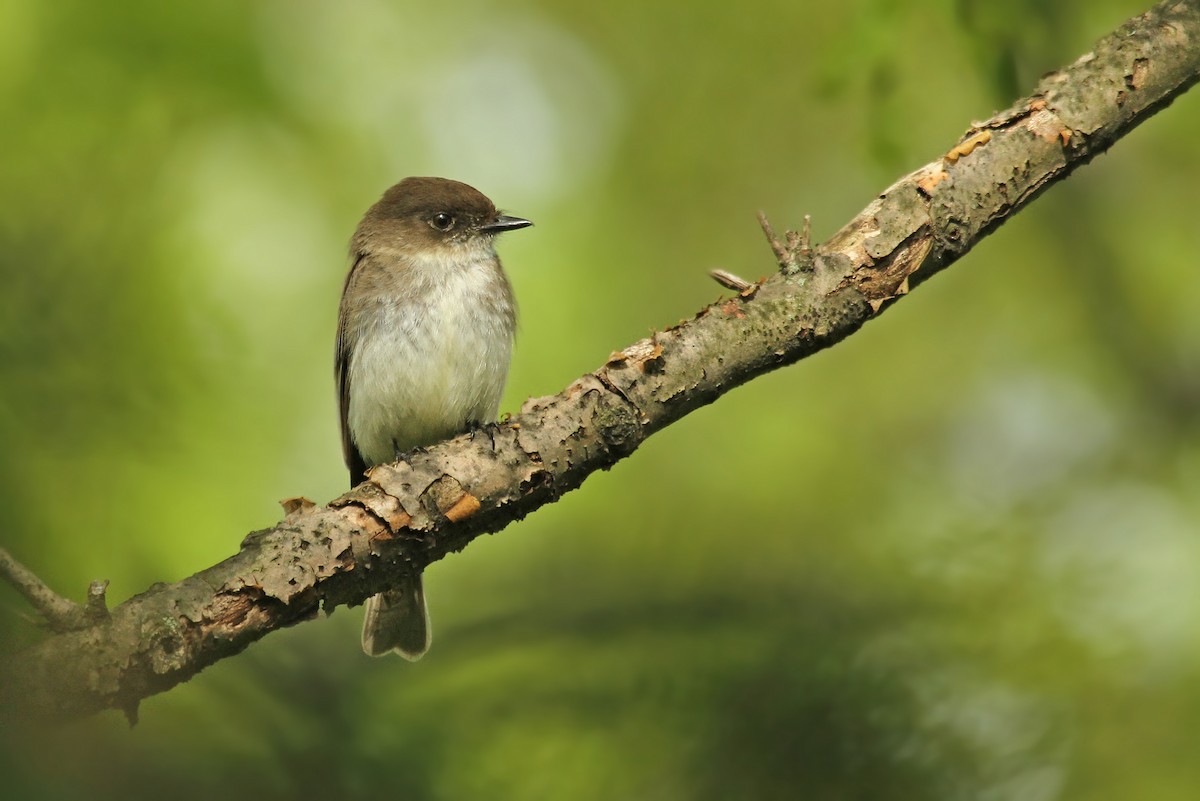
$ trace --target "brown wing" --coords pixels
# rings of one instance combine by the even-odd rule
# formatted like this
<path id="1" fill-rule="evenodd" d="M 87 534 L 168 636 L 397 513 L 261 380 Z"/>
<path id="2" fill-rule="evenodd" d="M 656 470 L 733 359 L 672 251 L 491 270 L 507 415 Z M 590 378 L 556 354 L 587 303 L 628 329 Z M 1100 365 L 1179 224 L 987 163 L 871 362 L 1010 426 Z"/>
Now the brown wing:
<path id="1" fill-rule="evenodd" d="M 356 272 L 365 259 L 365 254 L 358 253 L 347 275 L 340 304 L 335 357 L 335 375 L 339 405 L 340 427 L 344 459 L 350 474 L 351 487 L 355 486 L 363 480 L 367 466 L 362 456 L 353 442 L 349 428 L 348 420 L 350 392 L 349 361 L 355 343 L 353 334 L 348 331 L 346 292 Z"/>

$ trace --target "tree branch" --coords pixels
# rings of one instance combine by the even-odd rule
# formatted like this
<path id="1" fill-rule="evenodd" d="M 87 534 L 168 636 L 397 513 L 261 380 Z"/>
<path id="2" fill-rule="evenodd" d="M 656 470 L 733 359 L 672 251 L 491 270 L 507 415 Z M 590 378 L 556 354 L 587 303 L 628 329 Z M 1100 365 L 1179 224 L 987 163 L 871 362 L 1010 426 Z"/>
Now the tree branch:
<path id="1" fill-rule="evenodd" d="M 54 631 L 66 631 L 85 625 L 85 612 L 83 607 L 55 593 L 31 571 L 15 559 L 6 549 L 0 548 L 0 578 L 12 585 L 43 618 L 48 626 Z"/>
<path id="2" fill-rule="evenodd" d="M 95 626 L 56 634 L 0 664 L 0 705 L 10 714 L 62 718 L 118 707 L 133 715 L 140 700 L 185 681 L 205 667 L 238 652 L 273 630 L 312 617 L 319 609 L 360 602 L 388 586 L 407 562 L 421 568 L 574 489 L 589 475 L 632 453 L 645 438 L 746 381 L 839 342 L 931 275 L 947 267 L 1056 181 L 1061 180 L 1178 96 L 1200 77 L 1200 0 L 1170 1 L 1124 24 L 1073 64 L 1044 78 L 1032 95 L 970 130 L 948 154 L 897 181 L 826 243 L 808 252 L 806 239 L 793 233 L 773 245 L 780 272 L 700 311 L 694 318 L 612 354 L 606 363 L 554 396 L 529 400 L 515 418 L 409 455 L 403 462 L 374 468 L 368 481 L 324 507 L 294 503 L 278 526 L 249 535 L 236 555 L 176 584 L 155 586 L 120 605 Z"/>

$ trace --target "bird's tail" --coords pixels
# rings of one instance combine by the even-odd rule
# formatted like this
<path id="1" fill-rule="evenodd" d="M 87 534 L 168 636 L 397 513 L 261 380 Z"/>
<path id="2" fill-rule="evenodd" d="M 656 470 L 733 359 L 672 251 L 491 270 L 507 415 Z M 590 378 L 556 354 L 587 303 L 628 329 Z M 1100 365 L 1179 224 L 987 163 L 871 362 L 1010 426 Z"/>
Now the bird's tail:
<path id="1" fill-rule="evenodd" d="M 424 594 L 421 574 L 415 573 L 406 578 L 396 587 L 367 600 L 362 639 L 362 646 L 365 653 L 371 656 L 381 656 L 393 651 L 410 661 L 417 661 L 429 650 L 431 639 L 431 627 Z"/>

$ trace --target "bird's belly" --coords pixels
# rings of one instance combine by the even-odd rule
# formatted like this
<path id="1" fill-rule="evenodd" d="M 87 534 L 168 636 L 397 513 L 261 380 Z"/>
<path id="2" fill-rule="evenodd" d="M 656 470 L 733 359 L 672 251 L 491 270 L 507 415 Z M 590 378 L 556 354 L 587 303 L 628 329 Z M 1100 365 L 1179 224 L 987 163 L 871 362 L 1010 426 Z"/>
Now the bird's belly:
<path id="1" fill-rule="evenodd" d="M 387 309 L 378 324 L 358 341 L 350 366 L 351 391 L 348 420 L 351 436 L 368 466 L 393 460 L 397 453 L 434 443 L 462 432 L 476 422 L 494 420 L 504 386 L 511 351 L 512 325 L 499 315 L 491 316 L 463 308 L 461 303 L 435 307 Z"/>

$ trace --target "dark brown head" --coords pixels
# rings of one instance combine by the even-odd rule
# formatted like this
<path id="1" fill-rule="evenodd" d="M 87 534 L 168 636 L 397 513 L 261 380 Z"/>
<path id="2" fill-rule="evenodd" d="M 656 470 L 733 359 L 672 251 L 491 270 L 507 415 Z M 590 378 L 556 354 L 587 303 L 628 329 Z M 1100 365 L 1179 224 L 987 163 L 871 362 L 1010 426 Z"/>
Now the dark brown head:
<path id="1" fill-rule="evenodd" d="M 352 249 L 358 252 L 381 249 L 409 252 L 420 250 L 426 252 L 474 246 L 491 247 L 491 240 L 496 234 L 533 225 L 530 221 L 498 213 L 492 201 L 473 187 L 457 181 L 434 177 L 408 177 L 388 189 L 379 201 L 367 211 L 353 238 Z"/>

